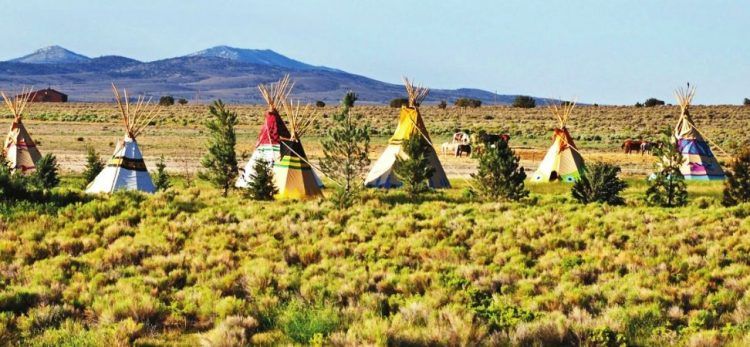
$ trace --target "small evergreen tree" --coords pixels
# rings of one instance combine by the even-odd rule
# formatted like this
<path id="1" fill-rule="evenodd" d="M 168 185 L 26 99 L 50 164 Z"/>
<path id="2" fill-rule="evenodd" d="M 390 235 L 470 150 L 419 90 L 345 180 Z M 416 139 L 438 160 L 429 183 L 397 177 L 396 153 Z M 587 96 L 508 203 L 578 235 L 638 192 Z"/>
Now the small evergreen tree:
<path id="1" fill-rule="evenodd" d="M 512 104 L 513 107 L 520 108 L 535 108 L 536 106 L 536 102 L 534 98 L 529 96 L 518 95 L 514 100 Z"/>
<path id="2" fill-rule="evenodd" d="M 341 112 L 333 116 L 334 124 L 327 130 L 327 137 L 321 141 L 324 157 L 320 163 L 322 171 L 328 176 L 341 185 L 334 196 L 335 202 L 342 207 L 348 207 L 353 203 L 355 198 L 359 195 L 359 191 L 362 186 L 361 182 L 370 162 L 368 155 L 369 149 L 369 139 L 370 125 L 362 122 L 362 116 L 351 114 L 350 109 L 356 99 L 355 93 L 347 93 L 342 102 Z"/>
<path id="3" fill-rule="evenodd" d="M 743 103 L 744 106 L 750 106 L 750 98 L 744 98 Z"/>
<path id="4" fill-rule="evenodd" d="M 342 101 L 342 105 L 347 109 L 349 109 L 353 108 L 355 103 L 358 99 L 358 95 L 352 91 L 348 91 L 345 95 Z"/>
<path id="5" fill-rule="evenodd" d="M 92 182 L 100 172 L 104 169 L 105 165 L 96 151 L 93 146 L 87 144 L 86 149 L 87 153 L 86 158 L 86 163 L 83 175 L 84 178 L 87 184 L 88 183 Z"/>
<path id="6" fill-rule="evenodd" d="M 326 103 L 320 100 L 318 100 L 315 102 L 315 106 L 319 108 L 322 108 L 326 106 Z"/>
<path id="7" fill-rule="evenodd" d="M 274 196 L 278 191 L 273 182 L 273 172 L 271 163 L 261 158 L 254 163 L 254 174 L 251 174 L 246 191 L 251 198 L 255 200 L 273 200 Z"/>
<path id="8" fill-rule="evenodd" d="M 447 108 L 447 102 L 445 100 L 441 100 L 438 104 L 438 108 L 444 110 Z"/>
<path id="9" fill-rule="evenodd" d="M 737 158 L 734 159 L 726 173 L 727 178 L 724 184 L 723 200 L 722 203 L 726 206 L 733 206 L 742 203 L 750 202 L 750 147 L 744 149 Z"/>
<path id="10" fill-rule="evenodd" d="M 651 151 L 659 160 L 656 166 L 657 171 L 649 182 L 649 187 L 646 191 L 646 201 L 650 204 L 665 207 L 671 207 L 682 206 L 687 203 L 687 190 L 683 175 L 679 169 L 684 161 L 683 156 L 678 150 L 669 130 L 666 130 L 663 137 Z"/>
<path id="11" fill-rule="evenodd" d="M 184 98 L 181 98 L 177 100 L 178 104 L 183 105 L 184 105 L 188 104 L 188 100 Z"/>
<path id="12" fill-rule="evenodd" d="M 17 171 L 11 169 L 10 164 L 2 151 L 0 151 L 0 201 L 13 201 L 25 199 L 28 195 L 28 191 L 27 187 L 28 183 L 28 178 Z"/>
<path id="13" fill-rule="evenodd" d="M 209 108 L 209 112 L 213 119 L 209 120 L 205 124 L 209 131 L 210 136 L 207 145 L 208 151 L 202 159 L 201 164 L 206 170 L 199 173 L 200 178 L 207 181 L 223 190 L 223 196 L 227 196 L 229 190 L 238 174 L 238 164 L 235 150 L 236 142 L 236 138 L 235 127 L 238 122 L 236 113 L 228 111 L 221 100 L 217 100 Z"/>
<path id="14" fill-rule="evenodd" d="M 618 177 L 621 170 L 620 167 L 610 164 L 597 162 L 587 166 L 581 178 L 575 182 L 571 190 L 573 198 L 579 202 L 585 204 L 596 202 L 605 203 L 612 205 L 619 205 L 624 204 L 624 199 L 618 195 L 628 186 L 625 182 Z"/>
<path id="15" fill-rule="evenodd" d="M 170 175 L 166 171 L 166 166 L 164 156 L 162 155 L 156 165 L 156 173 L 153 179 L 155 187 L 157 191 L 162 191 L 166 190 L 171 187 L 171 179 Z"/>
<path id="16" fill-rule="evenodd" d="M 57 186 L 60 181 L 58 175 L 58 170 L 59 168 L 54 155 L 48 153 L 41 158 L 36 164 L 36 168 L 32 176 L 32 180 L 37 187 L 41 189 L 50 189 Z"/>
<path id="17" fill-rule="evenodd" d="M 525 189 L 524 181 L 526 177 L 524 169 L 519 166 L 520 159 L 505 141 L 500 141 L 493 147 L 489 147 L 479 158 L 478 172 L 471 175 L 479 188 L 479 193 L 492 200 L 504 199 L 517 201 L 529 195 L 529 191 Z"/>
<path id="18" fill-rule="evenodd" d="M 408 158 L 397 157 L 394 167 L 394 172 L 402 183 L 404 189 L 410 198 L 415 199 L 421 194 L 430 190 L 428 183 L 429 178 L 434 174 L 435 168 L 430 165 L 428 147 L 429 145 L 422 135 L 415 134 L 408 139 L 403 141 L 402 148 Z"/>

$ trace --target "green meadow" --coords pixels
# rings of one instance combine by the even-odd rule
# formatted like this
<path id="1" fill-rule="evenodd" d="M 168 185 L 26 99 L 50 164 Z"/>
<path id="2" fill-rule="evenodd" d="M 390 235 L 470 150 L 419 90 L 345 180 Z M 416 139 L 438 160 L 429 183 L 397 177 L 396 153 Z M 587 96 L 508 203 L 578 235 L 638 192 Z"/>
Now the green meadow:
<path id="1" fill-rule="evenodd" d="M 516 203 L 474 201 L 467 192 L 468 181 L 454 180 L 454 188 L 430 193 L 414 203 L 398 190 L 384 191 L 368 190 L 360 204 L 343 211 L 326 200 L 302 202 L 254 202 L 235 192 L 223 199 L 219 191 L 200 182 L 189 187 L 178 177 L 173 188 L 156 194 L 124 193 L 98 197 L 83 196 L 78 178 L 68 176 L 46 204 L 21 203 L 3 206 L 0 250 L 0 341 L 10 345 L 50 346 L 127 345 L 155 346 L 168 345 L 432 345 L 705 346 L 723 344 L 742 346 L 750 344 L 750 204 L 729 208 L 720 206 L 722 183 L 689 183 L 690 201 L 686 207 L 667 209 L 647 206 L 643 200 L 645 181 L 629 177 L 625 206 L 575 203 L 566 184 L 530 185 L 531 197 Z"/>

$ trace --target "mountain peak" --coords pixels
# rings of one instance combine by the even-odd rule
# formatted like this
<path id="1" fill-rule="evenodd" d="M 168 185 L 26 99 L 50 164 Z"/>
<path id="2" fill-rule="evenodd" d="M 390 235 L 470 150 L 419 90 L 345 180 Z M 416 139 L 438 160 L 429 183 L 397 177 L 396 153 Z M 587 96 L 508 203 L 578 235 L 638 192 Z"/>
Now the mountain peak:
<path id="1" fill-rule="evenodd" d="M 51 46 L 44 47 L 32 53 L 19 58 L 13 59 L 9 61 L 16 62 L 38 64 L 50 64 L 73 63 L 77 63 L 89 61 L 90 58 L 71 51 L 57 45 L 53 45 Z"/>
<path id="2" fill-rule="evenodd" d="M 319 68 L 287 57 L 269 49 L 246 49 L 233 47 L 225 45 L 221 45 L 213 47 L 187 55 L 193 57 L 208 57 L 221 58 L 245 63 L 296 69 L 306 70 Z"/>

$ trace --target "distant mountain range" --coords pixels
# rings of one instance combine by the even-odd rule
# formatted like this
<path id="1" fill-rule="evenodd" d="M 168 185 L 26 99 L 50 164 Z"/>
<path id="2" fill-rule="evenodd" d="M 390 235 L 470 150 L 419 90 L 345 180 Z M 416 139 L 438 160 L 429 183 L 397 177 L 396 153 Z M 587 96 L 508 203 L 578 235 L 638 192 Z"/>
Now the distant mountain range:
<path id="1" fill-rule="evenodd" d="M 391 99 L 406 96 L 402 85 L 387 83 L 328 67 L 310 65 L 269 50 L 242 49 L 225 46 L 218 46 L 184 56 L 148 62 L 144 62 L 121 56 L 106 56 L 91 58 L 71 51 L 59 46 L 49 46 L 25 56 L 0 63 L 0 89 L 19 89 L 23 86 L 33 86 L 37 88 L 51 87 L 69 95 L 70 101 L 112 101 L 110 82 L 114 82 L 120 87 L 127 88 L 131 94 L 142 93 L 156 97 L 166 95 L 202 102 L 220 98 L 228 102 L 263 102 L 256 87 L 260 83 L 267 83 L 277 80 L 285 74 L 291 74 L 295 82 L 293 96 L 308 101 L 322 100 L 328 103 L 336 103 L 348 90 L 356 91 L 360 103 L 388 103 Z M 517 95 L 499 95 L 479 89 L 465 88 L 452 90 L 434 88 L 425 102 L 452 101 L 458 98 L 467 97 L 480 99 L 486 104 L 509 104 Z M 538 99 L 543 102 L 549 99 Z"/>

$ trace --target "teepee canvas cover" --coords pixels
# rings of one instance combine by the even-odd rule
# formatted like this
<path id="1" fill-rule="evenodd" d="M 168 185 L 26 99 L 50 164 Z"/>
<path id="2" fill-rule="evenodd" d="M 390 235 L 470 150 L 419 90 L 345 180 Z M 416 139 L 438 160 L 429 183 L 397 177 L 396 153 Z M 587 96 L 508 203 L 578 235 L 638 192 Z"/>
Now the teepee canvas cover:
<path id="1" fill-rule="evenodd" d="M 124 140 L 117 144 L 114 154 L 105 167 L 87 187 L 86 193 L 111 193 L 117 190 L 137 190 L 152 193 L 156 190 L 149 174 L 137 143 L 136 138 L 147 125 L 158 116 L 157 109 L 152 107 L 150 111 L 144 111 L 148 106 L 148 102 L 144 102 L 144 98 L 140 96 L 132 111 L 130 106 L 127 91 L 124 91 L 124 103 L 117 89 L 113 84 L 113 90 L 119 109 L 123 116 L 124 125 L 126 132 Z"/>
<path id="2" fill-rule="evenodd" d="M 579 179 L 585 169 L 584 161 L 566 127 L 567 122 L 575 105 L 574 103 L 566 103 L 562 105 L 553 105 L 549 108 L 559 121 L 559 127 L 554 129 L 553 138 L 553 143 L 542 160 L 538 168 L 531 177 L 532 182 L 546 182 L 560 180 L 567 182 L 574 182 Z"/>
<path id="3" fill-rule="evenodd" d="M 414 136 L 423 136 L 429 143 L 427 156 L 431 165 L 435 170 L 428 183 L 431 188 L 449 188 L 450 184 L 440 162 L 419 111 L 418 106 L 428 93 L 428 89 L 414 86 L 409 80 L 405 78 L 405 84 L 409 98 L 409 107 L 402 106 L 400 113 L 398 126 L 393 136 L 389 139 L 388 144 L 383 153 L 373 165 L 366 178 L 365 183 L 366 187 L 387 188 L 397 187 L 401 185 L 393 170 L 397 158 L 407 158 L 402 149 L 402 142 Z"/>
<path id="4" fill-rule="evenodd" d="M 3 150 L 10 167 L 15 170 L 19 170 L 23 173 L 32 173 L 35 169 L 35 165 L 41 157 L 41 155 L 30 135 L 22 122 L 22 118 L 23 112 L 29 101 L 33 97 L 30 92 L 24 90 L 21 94 L 11 99 L 4 94 L 6 93 L 1 93 L 5 103 L 13 115 L 14 119 L 6 138 Z"/>
<path id="5" fill-rule="evenodd" d="M 695 126 L 692 120 L 688 109 L 695 93 L 695 88 L 688 85 L 688 90 L 681 89 L 675 92 L 677 98 L 681 108 L 681 115 L 674 130 L 674 134 L 678 150 L 683 154 L 684 161 L 681 168 L 681 172 L 686 179 L 697 180 L 723 180 L 725 177 L 723 170 L 711 150 L 709 145 Z"/>
<path id="6" fill-rule="evenodd" d="M 281 151 L 281 159 L 275 162 L 273 167 L 274 179 L 275 184 L 278 190 L 277 198 L 282 199 L 310 199 L 322 196 L 322 192 L 312 168 L 310 165 L 300 139 L 304 133 L 311 125 L 314 118 L 308 114 L 309 106 L 301 111 L 299 103 L 295 106 L 285 101 L 284 106 L 285 110 L 290 120 L 291 133 L 289 139 L 281 140 L 280 153 Z"/>
<path id="7" fill-rule="evenodd" d="M 290 133 L 279 114 L 276 106 L 282 103 L 288 96 L 293 86 L 290 82 L 288 74 L 278 82 L 267 86 L 262 84 L 258 86 L 262 96 L 268 105 L 268 109 L 265 115 L 265 121 L 259 133 L 255 148 L 250 158 L 236 181 L 235 186 L 239 188 L 246 188 L 255 174 L 254 168 L 258 160 L 262 159 L 272 164 L 281 159 L 281 140 L 290 138 Z M 319 187 L 323 186 L 322 182 L 313 170 L 313 174 Z"/>

